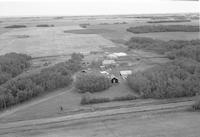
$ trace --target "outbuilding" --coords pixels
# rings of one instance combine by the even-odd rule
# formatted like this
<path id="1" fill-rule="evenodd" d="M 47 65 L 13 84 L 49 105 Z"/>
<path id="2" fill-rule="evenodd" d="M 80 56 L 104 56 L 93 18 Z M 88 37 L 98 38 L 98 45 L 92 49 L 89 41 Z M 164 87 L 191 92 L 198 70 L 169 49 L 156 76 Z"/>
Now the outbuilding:
<path id="1" fill-rule="evenodd" d="M 110 76 L 111 80 L 111 83 L 119 83 L 119 79 L 115 76 L 113 75 Z"/>
<path id="2" fill-rule="evenodd" d="M 119 72 L 121 73 L 120 74 L 124 80 L 127 79 L 128 75 L 131 75 L 132 73 L 132 71 L 130 70 L 124 70 Z"/>
<path id="3" fill-rule="evenodd" d="M 105 66 L 106 65 L 111 65 L 116 64 L 115 60 L 103 60 L 102 64 Z"/>

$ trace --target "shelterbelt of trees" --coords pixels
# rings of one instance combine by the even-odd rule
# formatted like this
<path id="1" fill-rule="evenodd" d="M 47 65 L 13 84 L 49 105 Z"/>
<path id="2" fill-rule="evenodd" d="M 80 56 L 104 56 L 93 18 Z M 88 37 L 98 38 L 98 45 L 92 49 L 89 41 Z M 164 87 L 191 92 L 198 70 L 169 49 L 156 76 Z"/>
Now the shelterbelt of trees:
<path id="1" fill-rule="evenodd" d="M 157 52 L 158 50 L 167 55 L 167 57 L 172 60 L 166 64 L 158 66 L 144 72 L 139 73 L 130 75 L 127 80 L 128 84 L 133 90 L 133 91 L 137 92 L 146 98 L 171 98 L 176 97 L 193 96 L 200 93 L 200 40 L 184 41 L 170 41 L 166 42 L 155 40 L 148 38 L 132 38 L 128 43 L 129 48 L 134 48 L 149 49 Z"/>
<path id="2" fill-rule="evenodd" d="M 200 44 L 200 40 L 199 39 L 187 41 L 183 40 L 176 40 L 164 41 L 156 39 L 154 39 L 146 37 L 133 37 L 128 41 L 127 40 L 126 45 L 131 49 L 137 49 L 150 50 L 159 53 L 163 54 L 169 52 L 178 50 L 179 51 L 184 49 L 185 48 L 191 48 L 189 47 L 193 46 L 198 48 Z"/>
<path id="3" fill-rule="evenodd" d="M 199 26 L 187 25 L 145 25 L 143 26 L 131 27 L 127 29 L 127 31 L 138 34 L 141 33 L 146 33 L 161 32 L 199 32 L 200 28 L 199 30 Z"/>
<path id="4" fill-rule="evenodd" d="M 23 102 L 39 95 L 45 92 L 49 92 L 58 88 L 60 88 L 68 86 L 72 81 L 72 75 L 77 71 L 81 69 L 81 61 L 84 55 L 73 53 L 70 59 L 65 62 L 59 63 L 51 67 L 43 69 L 40 73 L 27 75 L 26 76 L 14 78 L 9 80 L 5 83 L 0 86 L 0 109 L 4 109 L 10 106 Z M 9 66 L 8 69 L 10 68 Z"/>

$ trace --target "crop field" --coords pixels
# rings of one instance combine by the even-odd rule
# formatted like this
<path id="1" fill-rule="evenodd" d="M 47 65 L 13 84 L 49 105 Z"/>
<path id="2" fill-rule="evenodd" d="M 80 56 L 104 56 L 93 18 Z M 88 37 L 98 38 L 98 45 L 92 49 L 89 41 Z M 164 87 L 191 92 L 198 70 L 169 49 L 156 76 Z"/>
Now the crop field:
<path id="1" fill-rule="evenodd" d="M 21 29 L 16 31 L 4 33 L 5 34 L 0 35 L 0 41 L 1 39 L 0 48 L 1 49 L 0 54 L 3 54 L 11 52 L 24 53 L 28 54 L 34 57 L 48 56 L 61 55 L 69 54 L 74 52 L 78 52 L 87 53 L 91 51 L 97 51 L 101 50 L 102 47 L 113 47 L 114 45 L 112 42 L 98 35 L 94 34 L 85 35 L 83 34 L 71 34 L 63 33 L 64 30 L 73 29 L 81 29 L 77 26 L 70 26 L 66 27 L 44 28 L 39 28 Z"/>

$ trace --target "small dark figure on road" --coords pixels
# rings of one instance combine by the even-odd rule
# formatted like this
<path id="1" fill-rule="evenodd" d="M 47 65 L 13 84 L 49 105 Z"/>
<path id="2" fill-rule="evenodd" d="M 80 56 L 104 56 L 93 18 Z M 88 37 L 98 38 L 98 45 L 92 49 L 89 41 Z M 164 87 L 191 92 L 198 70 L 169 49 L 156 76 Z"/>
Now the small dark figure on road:
<path id="1" fill-rule="evenodd" d="M 59 112 L 62 112 L 63 111 L 63 107 L 61 106 L 59 106 Z"/>

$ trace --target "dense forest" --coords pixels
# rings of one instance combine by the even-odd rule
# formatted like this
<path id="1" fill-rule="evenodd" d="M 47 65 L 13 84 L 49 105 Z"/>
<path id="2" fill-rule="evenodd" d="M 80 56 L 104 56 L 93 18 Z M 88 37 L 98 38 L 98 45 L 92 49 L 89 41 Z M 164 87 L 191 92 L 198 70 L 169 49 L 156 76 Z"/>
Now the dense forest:
<path id="1" fill-rule="evenodd" d="M 46 92 L 49 92 L 58 88 L 65 87 L 71 84 L 72 80 L 72 75 L 77 71 L 81 69 L 81 63 L 83 56 L 84 55 L 74 53 L 73 55 L 72 53 L 71 59 L 70 59 L 65 62 L 59 63 L 53 66 L 48 68 L 42 69 L 40 73 L 37 73 L 19 77 L 8 80 L 8 81 L 0 86 L 0 109 L 3 109 L 16 104 L 23 102 Z M 20 66 L 23 68 L 23 63 L 22 61 Z"/>
<path id="2" fill-rule="evenodd" d="M 24 54 L 10 53 L 8 54 L 7 54 L 0 56 L 0 85 L 4 83 L 13 77 L 17 76 L 18 75 L 23 72 L 23 71 L 29 67 L 30 67 L 30 63 L 31 57 L 27 55 Z"/>
<path id="3" fill-rule="evenodd" d="M 128 84 L 132 89 L 140 94 L 146 98 L 150 97 L 155 98 L 168 98 L 188 96 L 193 96 L 200 93 L 200 40 L 183 41 L 177 40 L 173 40 L 165 42 L 160 40 L 156 40 L 149 38 L 133 38 L 126 43 L 131 49 L 134 48 L 153 50 L 154 51 L 165 54 L 171 60 L 166 64 L 157 66 L 149 70 L 135 74 L 130 75 L 127 80 Z"/>
<path id="4" fill-rule="evenodd" d="M 126 42 L 126 46 L 127 45 L 129 49 L 137 49 L 150 50 L 159 53 L 163 54 L 168 52 L 180 50 L 180 49 L 184 50 L 186 48 L 190 48 L 192 46 L 198 48 L 199 48 L 200 43 L 200 39 L 187 41 L 183 40 L 176 40 L 164 41 L 156 39 L 154 39 L 146 37 L 133 37 L 128 41 Z"/>
<path id="5" fill-rule="evenodd" d="M 142 26 L 132 27 L 128 28 L 127 31 L 138 34 L 141 33 L 146 33 L 161 32 L 199 32 L 200 28 L 199 30 L 199 26 L 185 25 L 144 25 L 146 26 Z"/>

